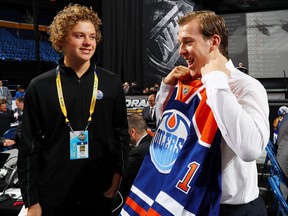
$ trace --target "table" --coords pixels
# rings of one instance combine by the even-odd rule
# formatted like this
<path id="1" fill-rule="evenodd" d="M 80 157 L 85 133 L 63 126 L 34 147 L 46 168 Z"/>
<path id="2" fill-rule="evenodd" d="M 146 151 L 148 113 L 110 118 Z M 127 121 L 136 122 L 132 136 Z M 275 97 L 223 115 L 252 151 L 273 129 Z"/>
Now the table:
<path id="1" fill-rule="evenodd" d="M 13 205 L 17 199 L 14 199 L 12 198 L 10 199 L 0 203 L 0 215 L 3 216 L 18 216 L 19 213 L 22 207 L 22 205 L 14 206 Z"/>
<path id="2" fill-rule="evenodd" d="M 5 193 L 9 194 L 13 197 L 11 199 L 4 201 L 0 203 L 0 215 L 3 216 L 18 216 L 19 213 L 23 205 L 20 205 L 14 206 L 14 204 L 21 195 L 20 190 L 19 188 L 10 188 L 5 191 Z M 1 193 L 0 193 L 1 195 L 4 188 L 2 186 L 0 189 Z M 4 185 L 5 184 L 1 184 L 5 180 L 0 180 L 0 185 Z"/>

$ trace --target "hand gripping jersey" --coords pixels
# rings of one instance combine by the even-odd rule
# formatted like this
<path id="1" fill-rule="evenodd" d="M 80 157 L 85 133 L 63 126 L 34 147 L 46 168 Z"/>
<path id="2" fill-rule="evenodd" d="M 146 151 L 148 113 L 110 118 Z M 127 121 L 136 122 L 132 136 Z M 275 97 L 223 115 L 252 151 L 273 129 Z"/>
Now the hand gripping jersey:
<path id="1" fill-rule="evenodd" d="M 200 80 L 196 80 L 186 85 L 179 82 L 171 95 L 167 101 L 160 123 L 151 143 L 149 151 L 144 160 L 124 205 L 120 215 L 124 216 L 128 215 L 153 216 L 170 216 L 174 215 L 183 216 L 198 215 L 202 216 L 219 215 L 219 210 L 221 194 L 221 162 L 220 143 L 221 135 L 216 123 L 212 112 L 206 102 L 207 98 L 205 88 Z"/>

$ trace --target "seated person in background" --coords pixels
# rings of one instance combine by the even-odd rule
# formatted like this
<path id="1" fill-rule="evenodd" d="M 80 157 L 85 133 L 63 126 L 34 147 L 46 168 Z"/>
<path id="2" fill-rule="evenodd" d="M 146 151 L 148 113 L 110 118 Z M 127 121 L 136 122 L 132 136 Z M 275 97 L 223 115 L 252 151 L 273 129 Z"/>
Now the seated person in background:
<path id="1" fill-rule="evenodd" d="M 147 87 L 143 89 L 142 93 L 145 94 L 149 94 L 150 92 L 150 91 L 149 87 Z"/>
<path id="2" fill-rule="evenodd" d="M 16 98 L 15 102 L 16 108 L 14 110 L 14 117 L 17 122 L 21 122 L 22 121 L 22 117 L 24 108 L 24 99 L 23 97 L 19 97 L 17 98 Z"/>
<path id="3" fill-rule="evenodd" d="M 152 131 L 156 129 L 156 123 L 155 106 L 155 94 L 150 94 L 148 98 L 148 102 L 149 106 L 143 108 L 143 110 L 142 115 L 145 120 L 147 124 L 147 127 L 151 129 Z"/>
<path id="4" fill-rule="evenodd" d="M 18 99 L 16 98 L 22 97 L 22 99 L 25 95 L 25 90 L 23 86 L 21 85 L 20 84 L 17 88 L 17 90 L 15 94 L 15 97 L 12 99 Z"/>
<path id="5" fill-rule="evenodd" d="M 279 121 L 278 126 L 277 148 L 277 160 L 287 179 L 288 177 L 288 113 L 285 113 L 281 121 L 281 125 Z M 280 187 L 284 197 L 287 197 L 288 193 L 288 190 L 286 186 L 282 185 L 280 185 Z"/>
<path id="6" fill-rule="evenodd" d="M 283 117 L 282 116 L 278 116 L 274 119 L 273 124 L 273 144 L 276 145 L 277 145 L 278 130 L 279 128 L 278 129 L 278 124 L 279 124 Z"/>
<path id="7" fill-rule="evenodd" d="M 123 86 L 123 90 L 125 94 L 130 94 L 131 92 L 130 86 L 128 82 L 124 82 L 126 83 L 123 83 L 122 88 Z"/>
<path id="8" fill-rule="evenodd" d="M 15 135 L 12 139 L 8 139 L 4 137 L 0 137 L 0 152 L 4 150 L 13 149 L 13 148 L 17 148 L 19 143 L 20 143 L 21 131 L 21 124 L 20 122 L 16 129 Z"/>
<path id="9" fill-rule="evenodd" d="M 14 111 L 9 109 L 7 109 L 7 104 L 5 99 L 1 99 L 0 102 L 0 113 L 2 113 L 7 114 L 10 118 L 10 123 L 13 123 L 15 120 L 14 115 Z"/>
<path id="10" fill-rule="evenodd" d="M 141 91 L 136 81 L 133 81 L 131 84 L 130 88 L 131 90 L 131 94 L 134 95 L 142 93 L 141 92 Z"/>
<path id="11" fill-rule="evenodd" d="M 147 127 L 146 122 L 141 115 L 134 113 L 136 114 L 131 114 L 128 119 L 128 123 L 129 129 L 128 129 L 130 136 L 130 141 L 131 149 L 129 153 L 128 162 L 128 166 L 126 174 L 122 182 L 121 191 L 124 198 L 127 196 L 129 191 L 141 165 L 144 158 L 146 154 L 149 150 L 149 146 L 152 139 L 152 135 L 151 137 L 147 132 Z"/>
<path id="12" fill-rule="evenodd" d="M 152 94 L 156 94 L 157 92 L 155 89 L 154 85 L 153 87 L 150 87 L 149 92 Z"/>
<path id="13" fill-rule="evenodd" d="M 287 118 L 286 114 L 288 113 L 288 107 L 284 106 L 281 106 L 278 110 L 277 114 L 279 115 L 277 116 L 281 116 L 280 122 L 279 120 L 277 127 L 278 125 L 278 131 L 280 127 L 282 123 L 282 122 L 284 119 L 284 117 Z"/>
<path id="14" fill-rule="evenodd" d="M 278 110 L 277 114 L 279 115 L 274 119 L 273 124 L 273 143 L 276 147 L 277 148 L 278 146 L 277 141 L 279 128 L 281 124 L 281 120 L 282 121 L 285 114 L 288 113 L 288 107 L 284 106 L 281 106 Z"/>
<path id="15" fill-rule="evenodd" d="M 3 148 L 9 147 L 14 145 L 17 143 L 12 139 L 7 139 L 3 137 L 0 137 L 0 146 L 1 152 Z"/>
<path id="16" fill-rule="evenodd" d="M 248 74 L 248 70 L 241 61 L 238 66 L 237 68 L 236 66 L 237 69 L 245 73 L 246 74 Z"/>
<path id="17" fill-rule="evenodd" d="M 12 110 L 12 96 L 9 89 L 7 88 L 9 87 L 3 86 L 3 83 L 1 79 L 0 81 L 0 100 L 5 100 L 6 104 L 8 110 Z"/>

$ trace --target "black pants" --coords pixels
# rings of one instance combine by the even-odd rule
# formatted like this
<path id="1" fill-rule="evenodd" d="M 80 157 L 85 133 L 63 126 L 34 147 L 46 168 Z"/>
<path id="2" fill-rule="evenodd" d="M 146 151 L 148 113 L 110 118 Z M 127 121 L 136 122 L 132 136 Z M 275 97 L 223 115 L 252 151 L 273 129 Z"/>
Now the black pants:
<path id="1" fill-rule="evenodd" d="M 267 212 L 264 201 L 263 200 L 261 196 L 258 197 L 258 198 L 246 204 L 235 205 L 221 204 L 220 207 L 220 216 L 267 216 Z"/>
<path id="2" fill-rule="evenodd" d="M 88 203 L 84 203 L 78 202 L 76 203 L 66 204 L 58 206 L 51 206 L 41 205 L 42 209 L 42 216 L 91 216 L 89 215 L 98 216 L 110 216 L 111 214 L 111 209 L 112 199 L 106 199 L 108 198 L 100 199 L 95 199 L 95 197 L 90 197 L 96 202 Z"/>

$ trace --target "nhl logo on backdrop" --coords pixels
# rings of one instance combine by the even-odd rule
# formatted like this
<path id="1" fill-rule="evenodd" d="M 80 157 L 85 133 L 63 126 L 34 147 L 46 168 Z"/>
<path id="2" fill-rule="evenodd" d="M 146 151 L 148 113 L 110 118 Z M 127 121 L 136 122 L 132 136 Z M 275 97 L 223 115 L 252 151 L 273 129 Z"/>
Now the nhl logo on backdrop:
<path id="1" fill-rule="evenodd" d="M 151 159 L 153 163 L 158 171 L 165 174 L 170 172 L 173 166 L 188 135 L 190 126 L 190 122 L 188 118 L 180 112 L 176 110 L 168 110 L 163 113 L 162 119 L 154 136 L 150 146 L 150 151 Z"/>

